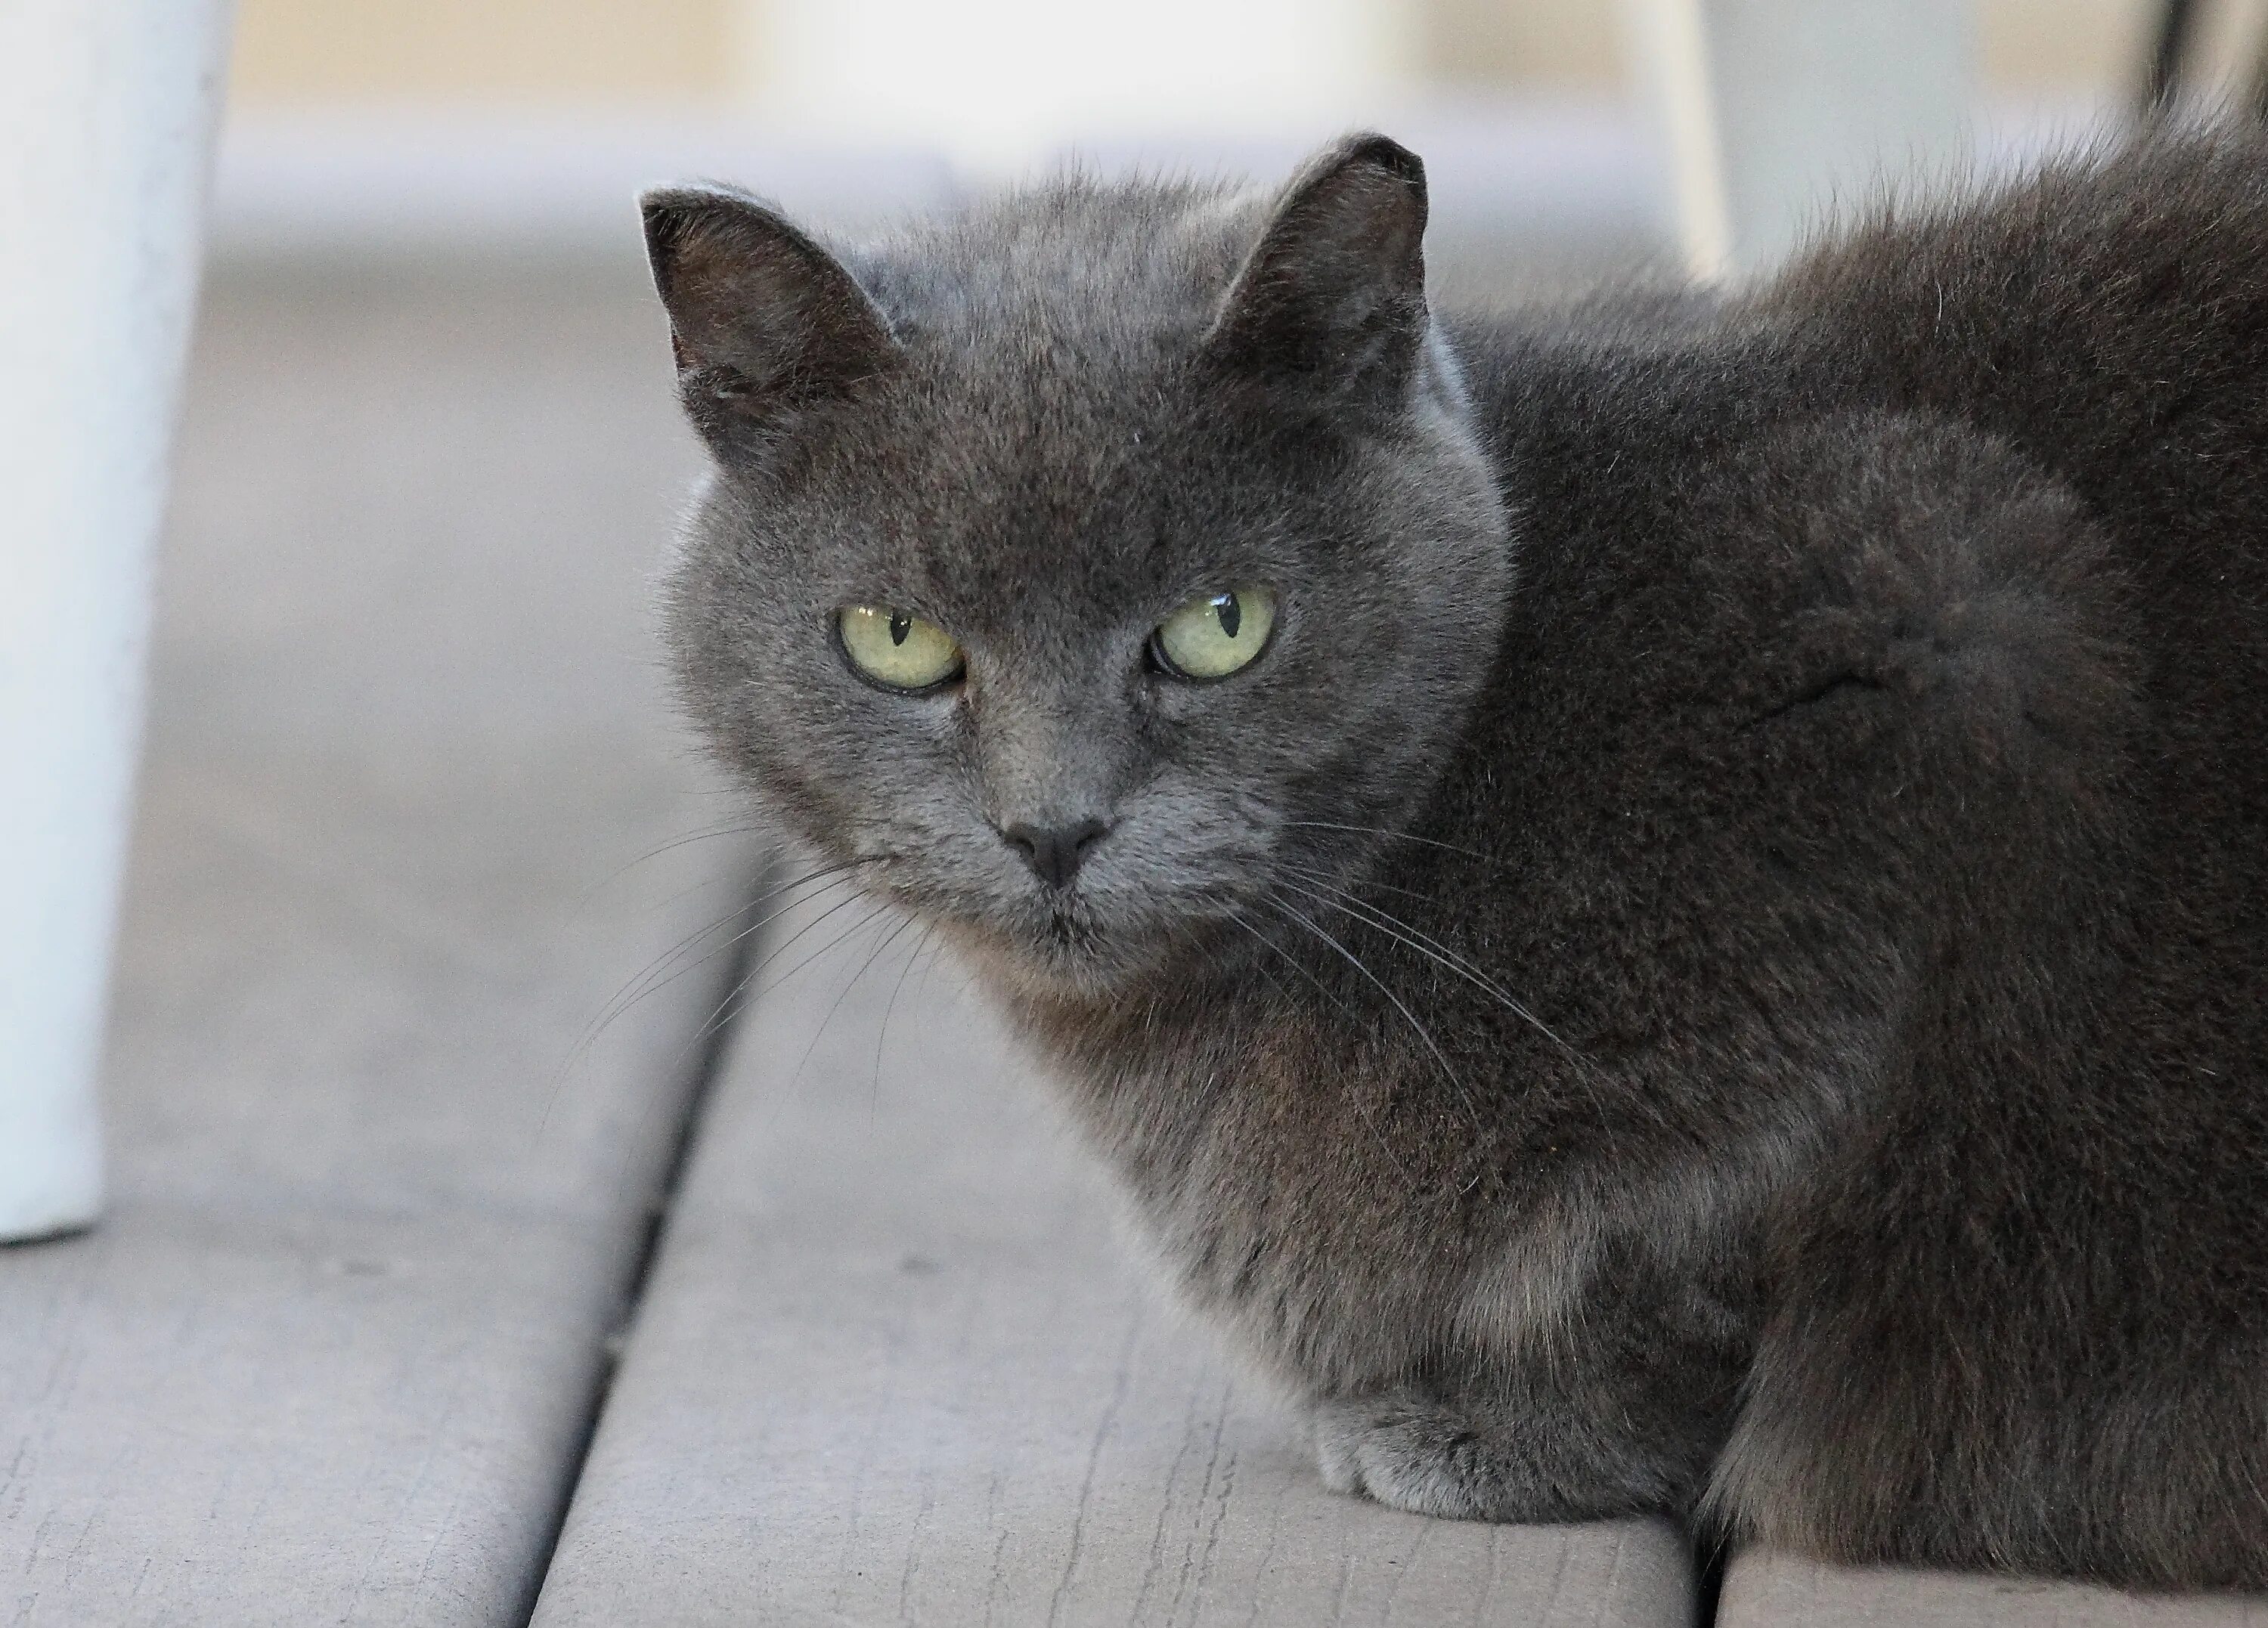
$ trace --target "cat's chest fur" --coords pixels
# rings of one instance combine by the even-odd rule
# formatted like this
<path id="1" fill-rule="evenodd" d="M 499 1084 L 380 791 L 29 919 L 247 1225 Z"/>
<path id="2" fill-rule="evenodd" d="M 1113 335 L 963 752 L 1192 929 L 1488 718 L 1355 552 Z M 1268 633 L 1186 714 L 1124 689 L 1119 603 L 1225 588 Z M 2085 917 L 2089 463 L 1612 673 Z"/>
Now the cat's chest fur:
<path id="1" fill-rule="evenodd" d="M 1393 1372 L 1444 1338 L 1467 1283 L 1506 1218 L 1498 1132 L 1432 1089 L 1402 1090 L 1402 1059 L 1364 1059 L 1359 1042 L 1284 1007 L 1257 1000 L 1171 1017 L 1141 1034 L 1099 1015 L 1020 1014 L 1061 1073 L 1083 1131 L 1119 1177 L 1140 1242 L 1172 1289 L 1300 1392 L 1343 1390 Z"/>

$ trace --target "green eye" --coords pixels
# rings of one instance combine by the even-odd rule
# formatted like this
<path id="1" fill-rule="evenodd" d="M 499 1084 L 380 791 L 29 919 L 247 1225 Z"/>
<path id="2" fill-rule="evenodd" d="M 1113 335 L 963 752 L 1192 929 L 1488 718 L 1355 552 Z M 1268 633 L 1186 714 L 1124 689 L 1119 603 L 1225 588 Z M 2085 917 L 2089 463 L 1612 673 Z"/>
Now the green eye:
<path id="1" fill-rule="evenodd" d="M 899 691 L 917 692 L 938 686 L 961 675 L 964 664 L 959 645 L 936 624 L 896 610 L 852 605 L 837 613 L 838 635 L 843 649 L 858 671 L 879 685 Z"/>
<path id="2" fill-rule="evenodd" d="M 1169 672 L 1189 679 L 1211 680 L 1227 677 L 1250 664 L 1266 644 L 1273 623 L 1274 598 L 1264 589 L 1247 584 L 1195 600 L 1178 610 L 1156 630 L 1152 642 L 1155 659 Z"/>

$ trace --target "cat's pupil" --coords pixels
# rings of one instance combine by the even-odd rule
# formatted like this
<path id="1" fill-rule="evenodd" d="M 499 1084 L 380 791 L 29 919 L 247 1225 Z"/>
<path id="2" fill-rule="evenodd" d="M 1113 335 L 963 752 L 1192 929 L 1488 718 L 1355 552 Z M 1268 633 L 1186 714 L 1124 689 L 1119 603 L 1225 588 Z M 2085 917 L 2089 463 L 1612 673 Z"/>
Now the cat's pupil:
<path id="1" fill-rule="evenodd" d="M 1234 593 L 1226 593 L 1217 598 L 1214 605 L 1219 624 L 1226 635 L 1233 640 L 1237 635 L 1241 619 L 1241 606 Z"/>
<path id="2" fill-rule="evenodd" d="M 903 614 L 893 613 L 889 620 L 888 628 L 889 635 L 894 645 L 902 645 L 909 634 L 912 619 Z"/>

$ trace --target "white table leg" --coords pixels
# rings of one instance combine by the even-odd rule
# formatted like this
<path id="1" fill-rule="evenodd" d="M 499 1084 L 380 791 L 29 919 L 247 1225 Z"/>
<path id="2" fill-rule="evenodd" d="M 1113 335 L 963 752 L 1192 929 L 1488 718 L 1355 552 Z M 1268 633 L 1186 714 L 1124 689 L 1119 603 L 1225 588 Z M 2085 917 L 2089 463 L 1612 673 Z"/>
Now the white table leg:
<path id="1" fill-rule="evenodd" d="M 95 1076 L 142 707 L 152 546 L 165 501 L 168 441 L 195 297 L 203 193 L 221 93 L 229 0 L 8 0 L 0 6 L 0 1240 L 34 1237 L 89 1224 L 99 1210 L 102 1179 Z"/>
<path id="2" fill-rule="evenodd" d="M 1669 150 L 1679 228 L 1690 270 L 1705 279 L 1753 273 L 1775 265 L 1841 196 L 1863 195 L 1881 175 L 1926 174 L 1956 153 L 1973 106 L 1976 49 L 1975 0 L 1625 0 L 1627 32 L 1639 81 L 1654 108 Z"/>

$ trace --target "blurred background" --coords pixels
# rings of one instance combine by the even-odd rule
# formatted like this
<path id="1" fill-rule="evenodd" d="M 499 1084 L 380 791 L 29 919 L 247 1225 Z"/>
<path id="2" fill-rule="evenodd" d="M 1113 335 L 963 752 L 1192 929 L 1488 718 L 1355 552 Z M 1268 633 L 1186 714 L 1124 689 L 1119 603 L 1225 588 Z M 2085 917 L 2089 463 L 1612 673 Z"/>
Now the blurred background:
<path id="1" fill-rule="evenodd" d="M 1381 124 L 1428 158 L 1445 230 L 1508 241 L 1528 259 L 1587 259 L 1658 240 L 1668 210 L 1660 141 L 1633 68 L 1632 28 L 1644 0 L 1152 0 L 1143 5 L 1010 0 L 242 0 L 214 225 L 222 258 L 308 247 L 445 243 L 619 254 L 630 244 L 625 198 L 638 183 L 695 172 L 733 178 L 799 210 L 852 221 L 1075 156 L 1105 165 L 1136 161 L 1273 173 L 1313 143 L 1355 122 Z M 2134 100 L 2163 8 L 2158 0 L 1980 0 L 1962 52 L 1973 66 L 1972 132 L 1988 153 L 2024 149 Z"/>

